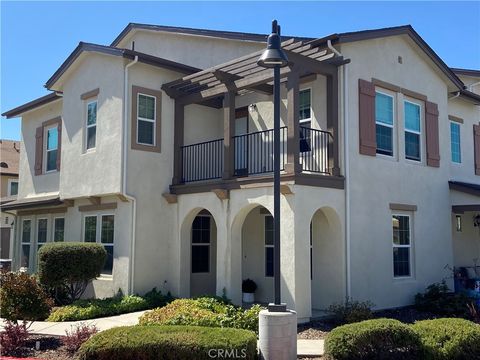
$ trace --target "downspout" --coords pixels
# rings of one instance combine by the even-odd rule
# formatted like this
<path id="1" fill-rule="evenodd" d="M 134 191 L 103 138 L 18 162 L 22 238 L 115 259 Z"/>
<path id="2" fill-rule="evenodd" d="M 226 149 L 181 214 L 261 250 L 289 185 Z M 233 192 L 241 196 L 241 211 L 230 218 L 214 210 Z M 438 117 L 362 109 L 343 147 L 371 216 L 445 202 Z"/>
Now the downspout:
<path id="1" fill-rule="evenodd" d="M 345 186 L 345 240 L 346 244 L 345 253 L 346 260 L 345 264 L 346 278 L 346 297 L 347 299 L 351 298 L 351 256 L 350 215 L 350 194 L 349 189 L 350 185 L 349 168 L 349 157 L 348 152 L 349 148 L 348 143 L 349 136 L 348 127 L 348 89 L 347 72 L 346 63 L 342 67 L 341 79 L 342 77 L 343 117 L 343 127 L 344 149 L 344 164 Z M 327 40 L 327 47 L 338 56 L 343 56 L 339 51 L 332 46 L 331 40 Z"/>
<path id="2" fill-rule="evenodd" d="M 461 92 L 459 91 L 456 93 L 457 94 L 451 97 L 447 99 L 449 100 L 452 100 L 458 98 L 460 96 Z"/>
<path id="3" fill-rule="evenodd" d="M 128 79 L 129 81 L 128 72 L 129 68 L 138 62 L 138 56 L 135 56 L 134 60 L 125 66 L 124 77 L 124 88 L 123 109 L 124 111 L 123 120 L 122 154 L 122 195 L 127 199 L 132 202 L 132 215 L 131 238 L 131 244 L 129 262 L 129 268 L 128 287 L 127 294 L 133 294 L 134 269 L 136 240 L 136 207 L 137 205 L 135 197 L 128 194 L 127 191 L 127 162 L 128 158 L 127 154 L 128 144 L 128 114 L 129 92 Z"/>

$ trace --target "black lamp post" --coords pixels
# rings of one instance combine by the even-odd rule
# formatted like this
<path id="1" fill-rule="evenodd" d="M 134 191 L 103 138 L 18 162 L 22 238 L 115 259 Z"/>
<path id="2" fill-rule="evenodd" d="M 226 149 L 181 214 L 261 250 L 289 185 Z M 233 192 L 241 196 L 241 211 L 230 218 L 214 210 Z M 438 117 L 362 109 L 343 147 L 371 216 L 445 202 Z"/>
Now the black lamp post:
<path id="1" fill-rule="evenodd" d="M 279 312 L 286 311 L 286 304 L 281 304 L 280 273 L 280 68 L 285 67 L 288 63 L 288 58 L 281 48 L 280 27 L 275 19 L 272 22 L 272 32 L 269 36 L 267 42 L 267 48 L 258 60 L 257 64 L 262 67 L 274 69 L 274 294 L 274 304 L 269 304 L 268 310 L 272 312 Z"/>

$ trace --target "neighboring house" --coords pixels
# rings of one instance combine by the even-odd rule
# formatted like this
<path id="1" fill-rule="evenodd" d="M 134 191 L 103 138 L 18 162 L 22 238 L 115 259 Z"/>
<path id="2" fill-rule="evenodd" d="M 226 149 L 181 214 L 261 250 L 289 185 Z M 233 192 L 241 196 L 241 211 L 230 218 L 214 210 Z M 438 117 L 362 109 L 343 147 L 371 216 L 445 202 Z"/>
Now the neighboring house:
<path id="1" fill-rule="evenodd" d="M 0 144 L 0 206 L 17 199 L 18 187 L 19 159 L 20 157 L 20 142 L 16 141 L 1 139 Z M 2 268 L 9 267 L 12 256 L 12 242 L 14 237 L 13 228 L 15 214 L 0 212 L 0 265 Z"/>
<path id="2" fill-rule="evenodd" d="M 90 294 L 98 297 L 111 296 L 120 288 L 126 293 L 143 293 L 155 287 L 178 296 L 224 293 L 236 303 L 241 303 L 241 279 L 252 278 L 258 285 L 256 301 L 268 302 L 273 300 L 272 71 L 259 68 L 255 61 L 265 47 L 265 35 L 135 24 L 129 24 L 110 46 L 80 43 L 45 85 L 53 93 L 4 113 L 9 118 L 22 116 L 22 142 L 19 198 L 4 207 L 18 216 L 14 253 L 14 268 L 36 269 L 38 247 L 50 241 L 80 241 L 101 243 L 110 255 L 100 278 L 93 282 Z M 409 25 L 392 28 L 337 34 L 317 39 L 284 37 L 283 46 L 292 64 L 282 70 L 282 162 L 281 239 L 282 298 L 304 322 L 333 303 L 349 298 L 373 301 L 379 309 L 411 304 L 414 294 L 445 277 L 454 285 L 446 266 L 469 266 L 480 257 L 480 237 L 473 218 L 480 212 L 480 119 L 479 70 L 451 70 Z"/>

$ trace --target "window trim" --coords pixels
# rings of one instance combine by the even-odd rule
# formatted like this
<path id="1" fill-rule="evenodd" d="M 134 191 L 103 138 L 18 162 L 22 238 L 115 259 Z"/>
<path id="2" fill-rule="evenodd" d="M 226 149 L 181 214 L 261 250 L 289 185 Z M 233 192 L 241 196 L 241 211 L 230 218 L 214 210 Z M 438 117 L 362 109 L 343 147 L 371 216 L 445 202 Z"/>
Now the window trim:
<path id="1" fill-rule="evenodd" d="M 381 88 L 375 86 L 375 92 L 374 105 L 376 109 L 376 94 L 378 93 L 390 97 L 392 100 L 392 125 L 383 123 L 377 121 L 376 111 L 374 108 L 375 123 L 375 127 L 378 125 L 388 127 L 392 129 L 392 154 L 390 155 L 386 154 L 378 153 L 378 143 L 376 150 L 376 156 L 382 157 L 386 159 L 396 159 L 397 149 L 397 144 L 396 125 L 397 121 L 396 106 L 397 94 L 394 92 L 389 93 L 389 90 Z M 376 128 L 375 130 L 375 137 L 376 135 Z"/>
<path id="2" fill-rule="evenodd" d="M 412 221 L 413 215 L 404 213 L 396 212 L 392 212 L 390 218 L 391 220 L 395 216 L 399 216 L 408 217 L 409 225 L 409 245 L 404 245 L 394 244 L 393 239 L 393 227 L 391 228 L 392 240 L 391 238 L 392 244 L 392 275 L 394 280 L 413 279 L 414 277 L 413 273 L 414 269 L 413 264 L 413 240 Z M 409 248 L 409 276 L 395 276 L 394 267 L 393 248 Z"/>
<path id="3" fill-rule="evenodd" d="M 267 252 L 267 248 L 272 248 L 273 250 L 273 261 L 276 261 L 275 260 L 275 252 L 274 243 L 272 244 L 267 244 L 265 235 L 266 231 L 266 217 L 272 217 L 273 220 L 273 215 L 269 213 L 267 214 L 263 214 L 263 234 L 264 240 L 263 238 L 264 252 L 264 258 L 263 256 L 264 262 L 264 270 L 263 274 L 265 278 L 273 278 L 275 274 L 275 263 L 273 262 L 273 272 L 271 276 L 267 274 L 267 264 L 266 260 Z M 273 242 L 275 241 L 273 238 Z"/>
<path id="4" fill-rule="evenodd" d="M 21 222 L 20 241 L 20 257 L 19 262 L 20 268 L 24 268 L 26 267 L 22 266 L 22 262 L 23 248 L 24 244 L 29 246 L 29 252 L 28 265 L 25 269 L 29 270 L 31 269 L 32 261 L 31 263 L 32 253 L 32 246 L 34 246 L 32 239 L 32 233 L 34 233 L 35 229 L 33 225 L 34 224 L 33 219 L 34 218 L 29 217 L 25 218 L 22 218 Z M 30 231 L 29 242 L 24 242 L 23 236 L 24 230 L 23 232 L 25 220 L 26 221 L 30 221 Z"/>
<path id="5" fill-rule="evenodd" d="M 60 141 L 59 137 L 58 124 L 53 124 L 45 126 L 44 127 L 43 132 L 44 140 L 43 149 L 45 162 L 44 160 L 44 173 L 47 174 L 55 172 L 58 172 L 56 163 L 57 164 L 59 153 L 58 154 L 59 148 L 59 141 Z M 54 149 L 48 149 L 48 132 L 52 129 L 56 129 L 57 131 L 57 147 Z M 55 164 L 55 168 L 50 170 L 47 169 L 48 165 L 48 155 L 49 151 L 54 151 L 56 150 L 57 152 L 56 160 Z"/>
<path id="6" fill-rule="evenodd" d="M 16 179 L 11 178 L 9 179 L 8 180 L 8 187 L 7 192 L 8 196 L 17 196 L 18 194 L 18 190 L 19 182 L 18 178 Z M 12 183 L 17 183 L 17 194 L 12 194 L 11 191 L 11 187 Z"/>
<path id="7" fill-rule="evenodd" d="M 462 148 L 461 143 L 462 145 L 461 138 L 461 123 L 451 120 L 449 121 L 450 125 L 449 127 L 450 129 L 450 161 L 452 164 L 461 165 L 462 163 Z M 459 161 L 458 162 L 453 160 L 453 156 L 452 147 L 453 143 L 452 142 L 452 125 L 458 126 L 458 131 L 459 157 Z"/>
<path id="8" fill-rule="evenodd" d="M 157 97 L 152 95 L 146 94 L 141 91 L 137 93 L 137 103 L 136 110 L 137 114 L 136 119 L 136 144 L 144 146 L 148 146 L 155 147 L 156 145 L 156 128 L 157 124 L 156 123 L 157 101 Z M 139 101 L 140 95 L 142 95 L 148 98 L 153 98 L 154 100 L 154 114 L 153 119 L 144 118 L 139 116 Z M 143 121 L 153 123 L 152 136 L 153 134 L 153 144 L 139 142 L 138 136 L 139 134 L 138 129 L 139 131 L 139 121 Z"/>
<path id="9" fill-rule="evenodd" d="M 211 274 L 211 270 L 212 268 L 211 263 L 212 259 L 212 255 L 211 253 L 212 249 L 211 245 L 212 245 L 211 237 L 212 233 L 211 234 L 212 228 L 212 222 L 213 216 L 209 214 L 197 214 L 194 219 L 194 221 L 196 217 L 203 217 L 210 218 L 209 226 L 210 224 L 209 233 L 209 242 L 207 243 L 194 243 L 193 240 L 193 221 L 190 236 L 190 250 L 192 255 L 192 251 L 193 246 L 208 246 L 209 250 L 208 251 L 209 256 L 208 259 L 208 271 L 197 272 L 193 272 L 193 270 L 191 267 L 190 272 L 192 274 Z M 192 256 L 191 254 L 190 257 L 190 265 L 192 268 Z"/>
<path id="10" fill-rule="evenodd" d="M 54 216 L 52 220 L 52 231 L 51 238 L 52 242 L 65 242 L 65 231 L 66 219 L 65 215 L 61 216 Z M 63 219 L 64 221 L 63 236 L 63 240 L 61 241 L 55 241 L 56 224 L 56 220 L 59 219 Z"/>
<path id="11" fill-rule="evenodd" d="M 96 150 L 97 144 L 97 133 L 98 111 L 98 98 L 89 98 L 88 101 L 85 101 L 85 137 L 84 139 L 85 143 L 84 148 L 84 152 L 93 152 Z M 91 103 L 96 103 L 95 124 L 88 125 L 88 108 Z M 91 148 L 88 148 L 88 129 L 94 127 L 95 127 L 95 146 Z"/>
<path id="12" fill-rule="evenodd" d="M 38 246 L 47 244 L 49 241 L 49 218 L 47 217 L 37 216 L 39 217 L 36 217 L 35 239 L 35 243 L 36 253 L 37 254 L 39 249 Z M 40 227 L 39 224 L 41 220 L 46 220 L 46 227 L 45 236 L 46 234 L 45 242 L 39 242 L 39 231 Z"/>
<path id="13" fill-rule="evenodd" d="M 307 87 L 299 89 L 299 95 L 298 95 L 300 98 L 300 94 L 302 91 L 306 91 L 309 90 L 310 92 L 310 117 L 305 119 L 300 119 L 299 117 L 299 123 L 301 127 L 302 125 L 302 123 L 311 122 L 312 122 L 313 118 L 312 116 L 313 112 L 312 100 L 313 96 L 312 95 L 313 91 L 312 86 L 308 86 L 310 87 Z M 299 110 L 300 112 L 300 107 Z"/>
<path id="14" fill-rule="evenodd" d="M 113 251 L 112 272 L 111 274 L 107 274 L 102 272 L 100 274 L 100 278 L 113 278 L 114 274 L 115 256 L 114 258 L 115 244 L 115 231 L 116 227 L 115 223 L 116 216 L 115 212 L 96 212 L 94 213 L 84 213 L 82 219 L 82 242 L 86 243 L 85 242 L 85 219 L 88 217 L 96 217 L 95 238 L 95 243 L 104 246 L 109 246 L 113 247 Z M 101 241 L 102 219 L 103 216 L 114 216 L 114 226 L 113 243 L 104 243 Z"/>
<path id="15" fill-rule="evenodd" d="M 131 91 L 130 104 L 131 109 L 130 130 L 131 134 L 130 143 L 130 148 L 133 150 L 138 150 L 161 153 L 161 133 L 162 95 L 162 91 L 158 90 L 150 89 L 134 85 L 131 85 Z M 156 98 L 155 99 L 155 105 L 154 140 L 154 145 L 138 143 L 138 95 L 140 94 Z M 144 121 L 151 121 L 151 119 L 147 119 Z"/>
<path id="16" fill-rule="evenodd" d="M 424 118 L 422 115 L 424 112 L 424 107 L 421 103 L 410 100 L 404 97 L 403 102 L 404 107 L 403 108 L 403 119 L 404 125 L 403 123 L 404 137 L 403 141 L 404 143 L 404 156 L 405 160 L 417 164 L 423 163 L 425 157 L 423 149 L 424 143 L 423 139 L 424 127 Z M 407 102 L 418 107 L 419 109 L 419 116 L 420 114 L 419 123 L 420 131 L 418 132 L 414 130 L 407 130 L 406 125 L 405 108 L 405 104 Z M 419 135 L 419 151 L 420 159 L 413 159 L 407 158 L 406 148 L 405 133 L 407 132 L 414 134 Z"/>

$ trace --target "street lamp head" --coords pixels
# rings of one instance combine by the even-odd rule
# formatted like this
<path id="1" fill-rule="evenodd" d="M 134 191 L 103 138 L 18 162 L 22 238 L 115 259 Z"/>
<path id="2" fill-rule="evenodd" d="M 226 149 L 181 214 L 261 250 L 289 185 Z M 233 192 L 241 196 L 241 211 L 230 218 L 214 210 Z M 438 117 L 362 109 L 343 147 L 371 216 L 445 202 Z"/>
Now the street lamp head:
<path id="1" fill-rule="evenodd" d="M 265 50 L 257 61 L 257 65 L 267 68 L 281 67 L 285 67 L 288 63 L 288 59 L 286 55 L 282 50 L 281 45 L 280 30 L 276 20 L 272 20 L 272 32 L 269 36 L 267 42 L 267 49 Z"/>

